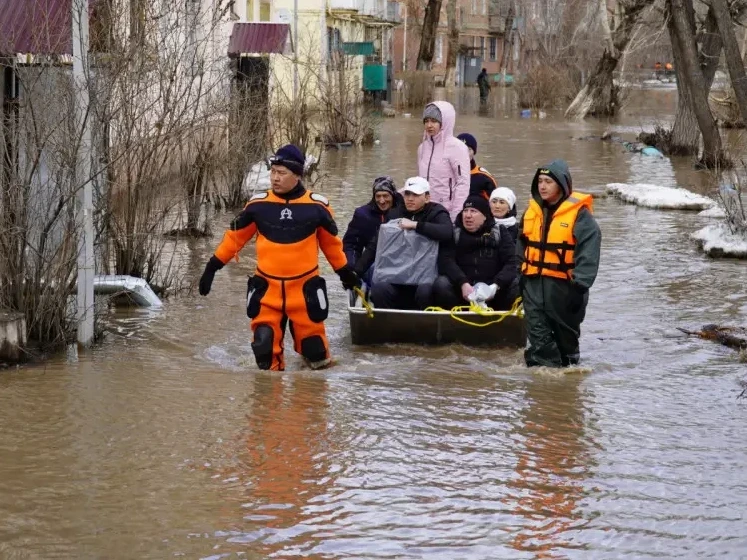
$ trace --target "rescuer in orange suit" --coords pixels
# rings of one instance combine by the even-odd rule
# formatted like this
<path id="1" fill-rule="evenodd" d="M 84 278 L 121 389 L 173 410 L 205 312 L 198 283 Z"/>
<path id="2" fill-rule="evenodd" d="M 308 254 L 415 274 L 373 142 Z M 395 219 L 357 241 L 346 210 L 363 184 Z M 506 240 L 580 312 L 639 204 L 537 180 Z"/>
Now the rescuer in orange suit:
<path id="1" fill-rule="evenodd" d="M 244 245 L 256 235 L 257 266 L 255 274 L 248 280 L 247 309 L 253 333 L 252 349 L 259 369 L 284 370 L 283 343 L 285 328 L 289 324 L 295 351 L 302 355 L 311 368 L 320 369 L 330 364 L 331 359 L 323 322 L 328 317 L 329 307 L 325 279 L 319 275 L 318 252 L 320 247 L 347 290 L 360 285 L 360 279 L 348 265 L 330 204 L 324 196 L 307 191 L 301 181 L 305 158 L 298 146 L 286 145 L 278 150 L 271 160 L 271 191 L 254 195 L 239 215 L 233 220 L 222 241 L 208 262 L 199 283 L 199 293 L 204 296 L 208 294 L 216 272 L 237 255 Z"/>

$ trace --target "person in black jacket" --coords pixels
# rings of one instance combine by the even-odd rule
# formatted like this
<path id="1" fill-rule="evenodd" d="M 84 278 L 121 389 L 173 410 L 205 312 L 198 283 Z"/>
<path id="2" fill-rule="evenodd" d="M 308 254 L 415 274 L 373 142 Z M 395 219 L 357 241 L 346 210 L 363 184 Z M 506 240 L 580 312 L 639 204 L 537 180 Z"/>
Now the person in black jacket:
<path id="1" fill-rule="evenodd" d="M 433 295 L 436 305 L 448 309 L 461 305 L 466 305 L 476 283 L 480 282 L 490 285 L 494 290 L 494 296 L 486 303 L 492 308 L 498 310 L 510 309 L 518 295 L 517 260 L 514 242 L 507 230 L 502 226 L 496 224 L 487 201 L 479 196 L 471 195 L 465 202 L 462 212 L 458 215 L 454 230 L 454 241 L 439 257 L 439 270 L 443 270 L 443 275 L 438 277 L 434 284 Z"/>
<path id="2" fill-rule="evenodd" d="M 498 186 L 496 179 L 484 168 L 477 165 L 475 161 L 475 156 L 477 152 L 477 141 L 475 137 L 468 133 L 462 133 L 457 136 L 468 148 L 471 168 L 470 175 L 470 195 L 478 195 L 488 200 L 491 194 Z"/>
<path id="3" fill-rule="evenodd" d="M 348 264 L 353 267 L 367 245 L 375 237 L 379 227 L 385 220 L 386 213 L 393 208 L 405 205 L 401 195 L 397 192 L 393 179 L 387 175 L 375 179 L 373 183 L 372 196 L 370 202 L 356 209 L 343 238 L 343 249 L 348 259 Z"/>
<path id="4" fill-rule="evenodd" d="M 440 243 L 439 254 L 452 242 L 453 226 L 448 212 L 441 204 L 430 202 L 429 194 L 430 188 L 428 181 L 421 177 L 413 177 L 407 180 L 403 189 L 404 199 L 404 206 L 394 208 L 388 212 L 385 221 L 400 219 L 400 228 L 414 231 Z M 370 298 L 376 307 L 387 309 L 424 309 L 431 305 L 432 284 L 410 285 L 402 285 L 385 282 L 377 282 L 371 289 Z M 354 270 L 364 274 L 375 262 L 378 239 L 378 233 L 371 241 L 355 264 Z"/>

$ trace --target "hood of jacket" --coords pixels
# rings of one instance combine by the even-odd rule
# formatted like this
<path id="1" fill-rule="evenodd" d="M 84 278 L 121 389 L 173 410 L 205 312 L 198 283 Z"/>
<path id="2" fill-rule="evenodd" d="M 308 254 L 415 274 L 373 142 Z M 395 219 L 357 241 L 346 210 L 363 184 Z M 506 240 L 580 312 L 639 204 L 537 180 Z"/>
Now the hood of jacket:
<path id="1" fill-rule="evenodd" d="M 427 104 L 436 106 L 439 110 L 442 116 L 441 129 L 433 138 L 434 143 L 442 143 L 445 138 L 453 137 L 454 133 L 456 116 L 455 108 L 451 103 L 444 101 L 435 101 Z M 423 136 L 423 140 L 428 140 L 429 138 L 428 134 L 424 131 Z"/>
<path id="2" fill-rule="evenodd" d="M 569 197 L 572 192 L 572 179 L 567 162 L 561 159 L 555 159 L 545 166 L 538 168 L 533 179 L 531 187 L 531 193 L 534 200 L 541 206 L 543 202 L 539 194 L 538 185 L 538 181 L 539 175 L 543 174 L 550 175 L 561 187 L 564 193 L 561 200 Z"/>

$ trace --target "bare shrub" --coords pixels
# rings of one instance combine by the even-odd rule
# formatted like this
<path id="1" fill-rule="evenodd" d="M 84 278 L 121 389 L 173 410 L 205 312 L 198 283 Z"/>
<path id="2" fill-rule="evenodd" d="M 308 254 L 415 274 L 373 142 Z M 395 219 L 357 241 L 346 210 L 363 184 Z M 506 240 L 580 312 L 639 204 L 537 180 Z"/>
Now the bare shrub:
<path id="1" fill-rule="evenodd" d="M 107 188 L 100 200 L 101 232 L 100 270 L 109 273 L 133 275 L 167 289 L 179 275 L 179 266 L 173 257 L 163 259 L 167 240 L 164 234 L 171 233 L 186 220 L 186 228 L 179 228 L 182 234 L 203 234 L 208 228 L 207 221 L 201 222 L 203 202 L 216 167 L 212 158 L 220 146 L 227 110 L 214 101 L 226 77 L 226 67 L 218 63 L 212 38 L 220 25 L 221 7 L 204 8 L 202 4 L 175 0 L 137 1 L 137 18 L 132 20 L 132 3 L 124 0 L 113 0 L 108 4 L 112 23 L 106 36 L 106 56 L 96 85 L 98 118 L 108 132 L 110 148 Z"/>
<path id="2" fill-rule="evenodd" d="M 41 64 L 27 68 L 14 68 L 14 74 L 19 83 L 17 94 L 4 108 L 5 113 L 0 126 L 4 141 L 0 148 L 0 160 L 3 164 L 0 180 L 0 307 L 25 313 L 29 340 L 42 347 L 60 346 L 72 338 L 73 317 L 67 300 L 75 285 L 78 249 L 78 230 L 75 213 L 76 197 L 82 184 L 92 178 L 87 177 L 76 183 L 73 172 L 81 133 L 73 119 L 73 89 L 71 73 L 66 69 Z M 51 98 L 46 94 L 54 90 L 57 94 Z"/>
<path id="3" fill-rule="evenodd" d="M 339 51 L 332 54 L 330 62 L 327 67 L 327 79 L 321 80 L 317 98 L 321 111 L 321 117 L 323 125 L 322 138 L 325 145 L 332 145 L 349 142 L 355 145 L 373 142 L 377 120 L 372 110 L 364 106 L 363 95 L 358 79 L 359 71 L 354 65 L 352 57 L 346 57 Z"/>
<path id="4" fill-rule="evenodd" d="M 435 85 L 433 72 L 427 71 L 411 71 L 398 74 L 395 78 L 397 80 L 402 80 L 402 88 L 398 93 L 398 105 L 402 108 L 422 108 L 434 98 Z"/>
<path id="5" fill-rule="evenodd" d="M 523 108 L 541 109 L 560 108 L 565 107 L 574 97 L 578 89 L 578 84 L 570 75 L 568 69 L 549 64 L 540 64 L 530 69 L 516 84 L 519 106 Z"/>

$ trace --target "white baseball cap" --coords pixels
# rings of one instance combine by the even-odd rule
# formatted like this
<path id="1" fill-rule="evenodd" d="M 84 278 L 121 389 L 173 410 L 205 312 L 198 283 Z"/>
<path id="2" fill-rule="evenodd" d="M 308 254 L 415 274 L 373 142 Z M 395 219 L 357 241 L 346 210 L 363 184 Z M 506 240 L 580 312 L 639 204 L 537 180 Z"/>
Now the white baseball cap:
<path id="1" fill-rule="evenodd" d="M 407 179 L 403 188 L 401 192 L 410 192 L 417 195 L 422 195 L 430 192 L 430 188 L 429 182 L 423 177 L 416 176 Z"/>

